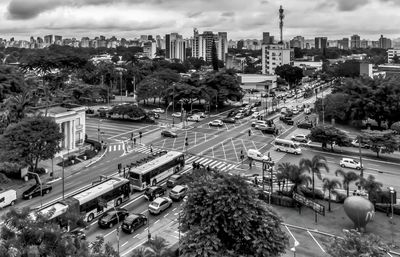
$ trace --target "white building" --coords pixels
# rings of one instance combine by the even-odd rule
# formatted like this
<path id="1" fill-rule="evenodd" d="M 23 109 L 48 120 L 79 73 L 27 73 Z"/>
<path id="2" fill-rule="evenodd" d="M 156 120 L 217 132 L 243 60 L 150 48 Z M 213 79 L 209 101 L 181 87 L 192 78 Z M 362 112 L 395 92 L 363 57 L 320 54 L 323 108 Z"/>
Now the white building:
<path id="1" fill-rule="evenodd" d="M 388 62 L 391 63 L 393 62 L 393 58 L 396 54 L 400 59 L 400 48 L 398 49 L 389 49 L 387 50 L 388 58 Z"/>
<path id="2" fill-rule="evenodd" d="M 47 116 L 54 118 L 55 122 L 60 125 L 60 131 L 64 134 L 64 138 L 60 145 L 62 149 L 56 156 L 61 156 L 65 155 L 70 152 L 78 151 L 80 146 L 82 146 L 84 143 L 86 131 L 85 130 L 85 107 L 70 108 L 66 108 L 57 106 L 48 109 Z M 44 114 L 46 110 L 39 110 Z"/>
<path id="3" fill-rule="evenodd" d="M 269 45 L 263 45 L 262 48 L 262 74 L 269 74 L 274 75 L 276 67 L 286 64 L 293 65 L 294 55 L 294 51 L 295 50 L 286 48 L 285 45 L 279 44 L 273 44 Z"/>
<path id="4" fill-rule="evenodd" d="M 199 34 L 198 30 L 194 27 L 194 32 L 192 52 L 192 56 L 196 58 L 203 58 L 206 62 L 211 62 L 212 58 L 211 54 L 212 44 L 213 40 L 216 46 L 218 59 L 225 62 L 226 58 L 226 55 L 228 51 L 228 47 L 227 32 L 218 32 L 218 34 L 215 34 L 211 31 L 204 31 L 203 34 Z"/>
<path id="5" fill-rule="evenodd" d="M 268 88 L 270 90 L 276 88 L 277 84 L 277 76 L 275 75 L 250 74 L 249 74 L 238 74 L 239 81 L 242 88 L 243 89 L 256 89 L 263 92 Z"/>
<path id="6" fill-rule="evenodd" d="M 165 39 L 165 58 L 168 59 L 178 59 L 182 61 L 183 62 L 186 58 L 186 42 L 182 37 L 182 36 L 177 33 L 172 33 L 170 34 L 166 34 Z"/>
<path id="7" fill-rule="evenodd" d="M 156 57 L 156 51 L 157 43 L 152 41 L 148 41 L 143 44 L 143 52 L 144 56 L 148 57 L 148 58 L 152 59 Z"/>

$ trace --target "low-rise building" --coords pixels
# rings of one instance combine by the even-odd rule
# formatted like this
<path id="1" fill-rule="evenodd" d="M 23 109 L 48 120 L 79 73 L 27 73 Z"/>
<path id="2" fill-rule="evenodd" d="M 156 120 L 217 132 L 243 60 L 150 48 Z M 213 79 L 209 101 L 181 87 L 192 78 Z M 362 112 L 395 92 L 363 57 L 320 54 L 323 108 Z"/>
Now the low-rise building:
<path id="1" fill-rule="evenodd" d="M 269 91 L 277 87 L 277 76 L 275 75 L 252 74 L 251 74 L 238 74 L 240 84 L 242 89 L 247 90 L 251 89 L 255 89 L 261 91 L 265 91 L 268 87 Z"/>

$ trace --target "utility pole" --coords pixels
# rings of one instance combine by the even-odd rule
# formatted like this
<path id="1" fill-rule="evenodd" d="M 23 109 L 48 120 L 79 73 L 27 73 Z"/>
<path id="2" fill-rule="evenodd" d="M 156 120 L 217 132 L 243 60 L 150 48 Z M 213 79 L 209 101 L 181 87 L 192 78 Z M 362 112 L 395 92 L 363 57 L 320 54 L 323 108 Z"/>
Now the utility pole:
<path id="1" fill-rule="evenodd" d="M 359 152 L 360 164 L 360 177 L 363 178 L 363 171 L 362 158 L 361 145 L 361 141 L 362 137 L 360 135 L 357 137 L 358 143 Z"/>
<path id="2" fill-rule="evenodd" d="M 279 16 L 280 24 L 279 22 L 280 32 L 280 43 L 283 44 L 283 23 L 284 25 L 283 21 L 285 16 L 284 13 L 284 9 L 283 9 L 281 4 L 279 11 Z"/>

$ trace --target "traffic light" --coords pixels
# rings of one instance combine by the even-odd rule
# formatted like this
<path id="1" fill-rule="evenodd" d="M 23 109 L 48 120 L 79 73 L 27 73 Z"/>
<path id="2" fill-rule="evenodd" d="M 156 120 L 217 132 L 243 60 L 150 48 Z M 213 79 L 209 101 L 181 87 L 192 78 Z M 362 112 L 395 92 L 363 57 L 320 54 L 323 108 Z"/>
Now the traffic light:
<path id="1" fill-rule="evenodd" d="M 188 137 L 186 137 L 185 140 L 185 146 L 188 146 L 189 142 L 188 144 Z"/>
<path id="2" fill-rule="evenodd" d="M 139 135 L 139 137 L 142 138 L 142 132 L 140 130 Z"/>

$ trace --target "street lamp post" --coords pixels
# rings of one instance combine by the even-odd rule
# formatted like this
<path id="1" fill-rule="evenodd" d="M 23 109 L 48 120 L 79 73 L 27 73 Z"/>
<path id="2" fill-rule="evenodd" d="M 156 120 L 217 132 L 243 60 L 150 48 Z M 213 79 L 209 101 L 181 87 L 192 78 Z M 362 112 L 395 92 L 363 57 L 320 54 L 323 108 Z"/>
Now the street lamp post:
<path id="1" fill-rule="evenodd" d="M 118 74 L 120 74 L 120 97 L 122 103 L 122 71 Z"/>
<path id="2" fill-rule="evenodd" d="M 63 182 L 65 182 L 64 178 L 65 180 L 64 171 L 64 167 L 65 163 L 64 156 L 62 156 L 62 198 L 64 201 L 65 197 L 65 183 Z"/>
<path id="3" fill-rule="evenodd" d="M 43 202 L 42 198 L 43 194 L 42 189 L 42 183 L 40 177 L 37 173 L 28 171 L 27 173 L 35 176 L 36 177 L 38 182 L 39 182 L 40 188 L 41 204 L 41 209 L 42 207 L 42 200 Z"/>
<path id="4" fill-rule="evenodd" d="M 147 211 L 147 226 L 148 238 L 148 242 L 150 242 L 151 238 L 150 228 L 150 224 L 149 220 L 150 222 L 149 211 Z"/>
<path id="5" fill-rule="evenodd" d="M 361 145 L 361 141 L 362 137 L 360 135 L 357 137 L 358 141 L 359 154 L 360 162 L 360 176 L 362 179 L 363 175 L 363 171 L 362 158 Z"/>
<path id="6" fill-rule="evenodd" d="M 393 247 L 395 244 L 394 245 L 393 234 L 393 225 L 394 227 L 393 219 L 394 211 L 393 207 L 394 203 L 393 202 L 394 198 L 394 194 L 395 192 L 393 187 L 388 187 L 390 193 L 391 203 L 391 211 L 390 222 L 392 231 L 391 235 L 392 239 L 392 243 Z"/>

